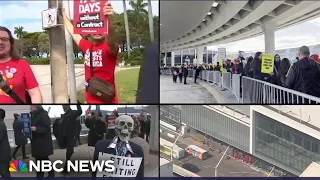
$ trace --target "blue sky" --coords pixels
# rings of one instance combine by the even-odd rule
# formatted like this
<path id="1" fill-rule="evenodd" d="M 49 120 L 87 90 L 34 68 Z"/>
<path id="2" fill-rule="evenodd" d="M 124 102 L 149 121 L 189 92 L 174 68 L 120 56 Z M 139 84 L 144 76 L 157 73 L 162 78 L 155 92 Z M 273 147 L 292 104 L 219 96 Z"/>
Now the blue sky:
<path id="1" fill-rule="evenodd" d="M 13 32 L 14 27 L 23 26 L 25 30 L 29 32 L 42 31 L 41 16 L 41 12 L 46 9 L 48 9 L 48 1 L 12 1 L 0 0 L 0 25 L 7 27 Z M 111 0 L 112 5 L 113 4 L 115 11 L 119 13 L 123 12 L 122 0 Z M 159 10 L 158 12 L 159 6 L 158 1 L 152 0 L 152 7 L 153 15 L 159 15 Z M 128 10 L 130 6 L 128 1 L 126 1 L 127 6 Z"/>

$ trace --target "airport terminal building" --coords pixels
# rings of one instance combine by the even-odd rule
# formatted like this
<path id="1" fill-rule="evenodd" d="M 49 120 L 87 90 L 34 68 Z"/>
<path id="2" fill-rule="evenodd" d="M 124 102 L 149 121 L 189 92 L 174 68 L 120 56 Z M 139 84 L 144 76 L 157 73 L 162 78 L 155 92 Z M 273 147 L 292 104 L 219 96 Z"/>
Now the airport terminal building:
<path id="1" fill-rule="evenodd" d="M 180 119 L 176 108 L 161 106 L 160 113 L 160 119 L 166 121 L 170 118 L 171 123 L 180 123 L 222 141 L 265 161 L 298 176 L 304 172 L 311 163 L 320 161 L 319 139 L 320 135 L 320 123 L 317 123 L 317 113 L 320 109 L 318 106 L 272 106 L 268 105 L 264 106 L 256 105 L 229 106 L 207 105 L 181 105 Z"/>

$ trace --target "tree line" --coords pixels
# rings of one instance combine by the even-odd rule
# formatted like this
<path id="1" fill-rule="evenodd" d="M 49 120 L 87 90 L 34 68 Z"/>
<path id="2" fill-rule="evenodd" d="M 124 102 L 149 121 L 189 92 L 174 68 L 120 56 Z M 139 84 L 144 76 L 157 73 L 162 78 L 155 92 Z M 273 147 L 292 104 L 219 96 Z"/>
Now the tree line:
<path id="1" fill-rule="evenodd" d="M 128 19 L 130 42 L 130 46 L 131 52 L 130 58 L 127 58 L 126 35 L 124 13 L 115 14 L 111 25 L 116 33 L 118 43 L 120 46 L 122 52 L 120 60 L 124 60 L 129 63 L 131 63 L 127 61 L 135 61 L 134 64 L 141 64 L 136 61 L 141 61 L 142 56 L 143 52 L 143 47 L 151 42 L 149 31 L 148 11 L 145 8 L 149 5 L 142 0 L 137 0 L 135 1 L 130 1 L 130 4 L 133 10 L 126 10 L 127 15 Z M 50 57 L 50 43 L 49 36 L 47 31 L 37 32 L 28 32 L 24 30 L 24 27 L 20 26 L 14 28 L 14 33 L 17 37 L 16 42 L 16 48 L 18 53 L 22 56 L 27 59 L 40 59 L 46 57 Z M 153 17 L 153 22 L 155 41 L 157 41 L 159 34 L 159 19 L 158 15 Z M 74 58 L 78 59 L 83 54 L 75 43 L 73 46 L 74 54 Z"/>

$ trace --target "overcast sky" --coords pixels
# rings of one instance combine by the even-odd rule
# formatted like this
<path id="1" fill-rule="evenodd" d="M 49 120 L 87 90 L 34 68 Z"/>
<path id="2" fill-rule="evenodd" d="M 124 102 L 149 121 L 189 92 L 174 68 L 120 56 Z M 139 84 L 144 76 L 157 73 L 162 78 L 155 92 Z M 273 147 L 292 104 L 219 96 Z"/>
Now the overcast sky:
<path id="1" fill-rule="evenodd" d="M 20 26 L 24 26 L 25 31 L 32 32 L 42 31 L 41 11 L 48 9 L 48 1 L 37 1 L 33 0 L 25 1 L 19 1 L 13 0 L 9 1 L 5 0 L 0 0 L 0 25 L 7 27 L 13 32 L 14 27 Z M 123 12 L 123 4 L 122 0 L 111 0 L 112 5 L 113 4 L 115 11 L 119 13 Z M 152 9 L 153 15 L 159 15 L 159 6 L 158 1 L 153 0 L 151 4 L 152 4 Z M 126 5 L 127 9 L 130 9 L 129 0 L 126 1 L 127 7 Z"/>
<path id="2" fill-rule="evenodd" d="M 49 116 L 52 117 L 60 117 L 64 112 L 63 113 L 62 105 L 43 105 L 43 108 L 46 110 L 48 110 L 50 106 L 51 107 L 49 112 Z M 107 110 L 112 111 L 118 108 L 119 107 L 125 107 L 125 105 L 100 105 L 100 109 L 103 110 Z M 82 115 L 84 115 L 86 110 L 88 109 L 89 105 L 81 105 L 83 113 Z M 91 109 L 92 110 L 96 109 L 96 106 L 92 104 Z M 71 108 L 74 110 L 76 110 L 76 105 L 72 105 Z M 129 105 L 126 107 L 135 107 L 138 105 Z"/>
<path id="3" fill-rule="evenodd" d="M 320 18 L 316 18 L 316 19 L 297 25 L 284 29 L 280 30 L 275 33 L 275 43 L 276 49 L 286 48 L 296 46 L 308 45 L 313 43 L 320 42 Z M 226 48 L 227 52 L 228 53 L 232 52 L 245 51 L 264 50 L 264 35 L 256 37 L 231 43 L 214 46 L 208 46 L 208 49 L 215 50 L 220 47 L 222 48 Z"/>

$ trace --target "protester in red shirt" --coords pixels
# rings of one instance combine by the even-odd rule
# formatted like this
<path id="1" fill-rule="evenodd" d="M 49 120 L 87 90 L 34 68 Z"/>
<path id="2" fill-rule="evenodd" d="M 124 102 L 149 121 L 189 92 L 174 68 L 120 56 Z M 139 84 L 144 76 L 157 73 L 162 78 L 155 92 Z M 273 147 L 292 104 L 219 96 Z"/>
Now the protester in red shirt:
<path id="1" fill-rule="evenodd" d="M 22 59 L 15 53 L 14 46 L 14 39 L 11 32 L 7 28 L 0 26 L 0 73 L 6 82 L 16 94 L 20 97 L 23 102 L 28 103 L 42 103 L 42 96 L 39 87 L 38 83 L 32 70 L 27 60 Z M 6 93 L 0 89 L 0 104 L 17 104 L 17 102 Z M 32 102 L 27 102 L 29 95 Z"/>
<path id="2" fill-rule="evenodd" d="M 118 45 L 116 44 L 114 32 L 110 27 L 108 35 L 96 34 L 90 35 L 90 40 L 83 38 L 78 34 L 74 34 L 74 30 L 72 24 L 64 12 L 64 24 L 67 29 L 72 36 L 75 42 L 79 47 L 81 51 L 85 53 L 85 79 L 87 83 L 92 76 L 90 72 L 90 52 L 93 63 L 94 76 L 102 79 L 112 84 L 115 88 L 115 97 L 109 102 L 86 91 L 86 102 L 90 104 L 102 104 L 106 103 L 117 104 L 118 102 L 117 96 L 118 92 L 116 88 L 115 81 L 115 70 L 117 62 L 118 54 Z M 108 16 L 109 21 L 114 13 L 113 8 L 110 2 L 107 2 L 104 7 L 103 10 L 104 15 Z"/>

